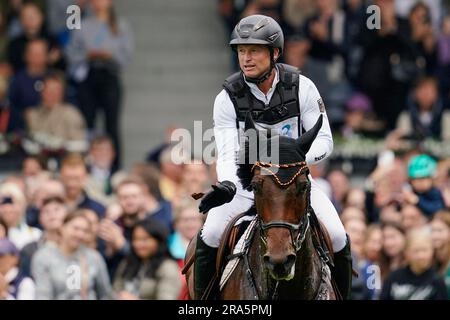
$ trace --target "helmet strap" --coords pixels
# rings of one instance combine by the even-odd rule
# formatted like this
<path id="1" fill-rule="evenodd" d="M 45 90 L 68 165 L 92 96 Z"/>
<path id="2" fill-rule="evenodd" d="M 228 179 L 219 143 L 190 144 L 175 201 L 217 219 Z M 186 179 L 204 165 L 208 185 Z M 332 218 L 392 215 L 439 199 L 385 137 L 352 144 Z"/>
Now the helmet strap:
<path id="1" fill-rule="evenodd" d="M 274 49 L 271 47 L 267 47 L 269 48 L 270 56 L 270 65 L 268 69 L 259 77 L 255 78 L 251 77 L 248 77 L 244 75 L 246 81 L 258 85 L 262 83 L 267 80 L 270 76 L 275 65 L 274 54 Z"/>

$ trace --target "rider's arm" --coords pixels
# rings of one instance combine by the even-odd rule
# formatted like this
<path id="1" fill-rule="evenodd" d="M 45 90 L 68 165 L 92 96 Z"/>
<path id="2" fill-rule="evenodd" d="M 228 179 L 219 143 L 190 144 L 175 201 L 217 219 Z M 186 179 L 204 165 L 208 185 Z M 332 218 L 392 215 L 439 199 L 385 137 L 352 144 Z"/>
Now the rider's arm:
<path id="1" fill-rule="evenodd" d="M 300 83 L 299 94 L 301 114 L 303 122 L 303 126 L 306 131 L 312 128 L 319 118 L 320 114 L 323 114 L 323 123 L 321 128 L 309 151 L 306 156 L 306 160 L 307 164 L 312 164 L 317 163 L 327 158 L 332 153 L 333 147 L 333 139 L 327 115 L 320 95 L 315 85 L 311 80 L 304 76 L 300 75 Z"/>
<path id="2" fill-rule="evenodd" d="M 214 121 L 214 132 L 217 149 L 217 161 L 216 168 L 218 181 L 222 181 L 227 180 L 232 182 L 236 185 L 238 185 L 236 158 L 237 151 L 239 150 L 238 135 L 238 131 L 236 127 L 236 114 L 232 103 L 228 95 L 224 89 L 217 96 L 214 103 L 213 119 Z"/>

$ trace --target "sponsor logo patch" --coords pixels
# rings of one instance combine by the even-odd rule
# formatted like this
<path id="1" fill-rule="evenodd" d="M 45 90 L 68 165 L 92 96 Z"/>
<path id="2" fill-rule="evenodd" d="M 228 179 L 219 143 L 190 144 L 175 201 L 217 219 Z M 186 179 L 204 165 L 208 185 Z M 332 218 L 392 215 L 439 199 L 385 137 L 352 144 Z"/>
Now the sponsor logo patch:
<path id="1" fill-rule="evenodd" d="M 325 112 L 325 105 L 322 98 L 321 98 L 317 101 L 318 103 L 319 109 L 321 113 Z"/>

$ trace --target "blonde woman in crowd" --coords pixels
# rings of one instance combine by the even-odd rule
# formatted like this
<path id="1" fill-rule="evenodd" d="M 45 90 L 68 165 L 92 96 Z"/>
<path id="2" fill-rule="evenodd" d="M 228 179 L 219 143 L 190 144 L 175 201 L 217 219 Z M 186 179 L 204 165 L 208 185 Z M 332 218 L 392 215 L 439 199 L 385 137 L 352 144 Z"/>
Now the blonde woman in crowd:
<path id="1" fill-rule="evenodd" d="M 449 299 L 450 297 L 450 210 L 443 210 L 437 212 L 433 217 L 431 223 L 432 238 L 433 242 L 434 252 L 434 257 L 435 265 L 439 274 L 445 278 L 448 294 Z"/>
<path id="2" fill-rule="evenodd" d="M 24 194 L 20 188 L 14 183 L 8 182 L 0 185 L 0 216 L 4 221 L 8 228 L 8 237 L 20 251 L 28 243 L 36 241 L 41 237 L 42 232 L 38 229 L 27 225 L 25 218 L 25 213 L 27 206 L 27 202 Z"/>
<path id="3" fill-rule="evenodd" d="M 406 240 L 405 255 L 407 265 L 389 274 L 383 285 L 380 298 L 383 300 L 447 300 L 447 293 L 444 281 L 438 274 L 433 267 L 433 246 L 431 233 L 428 228 L 420 228 L 409 232 Z"/>
<path id="4" fill-rule="evenodd" d="M 180 273 L 184 265 L 184 259 L 189 242 L 195 237 L 203 225 L 204 221 L 204 216 L 198 214 L 198 204 L 191 199 L 186 198 L 181 201 L 180 205 L 176 208 L 175 213 L 174 227 L 175 231 L 169 238 L 169 249 L 172 255 L 177 261 L 180 268 Z M 187 284 L 183 274 L 183 287 L 180 294 L 179 299 L 187 299 L 188 295 L 188 291 Z"/>

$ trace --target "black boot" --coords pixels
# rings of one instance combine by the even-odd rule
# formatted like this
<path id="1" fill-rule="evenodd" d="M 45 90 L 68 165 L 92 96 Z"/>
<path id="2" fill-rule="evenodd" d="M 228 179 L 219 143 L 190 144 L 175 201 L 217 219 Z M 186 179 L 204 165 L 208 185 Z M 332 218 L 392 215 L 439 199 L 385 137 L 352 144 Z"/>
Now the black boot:
<path id="1" fill-rule="evenodd" d="M 352 275 L 352 258 L 351 253 L 350 240 L 347 235 L 347 243 L 345 247 L 341 251 L 334 253 L 334 263 L 335 265 L 333 275 L 340 293 L 343 299 L 347 300 L 351 299 Z"/>
<path id="2" fill-rule="evenodd" d="M 216 257 L 218 249 L 210 247 L 206 244 L 204 242 L 201 237 L 201 232 L 199 232 L 197 238 L 195 257 L 194 270 L 194 276 L 195 298 L 197 300 L 201 300 L 211 280 L 215 273 L 215 265 Z"/>

